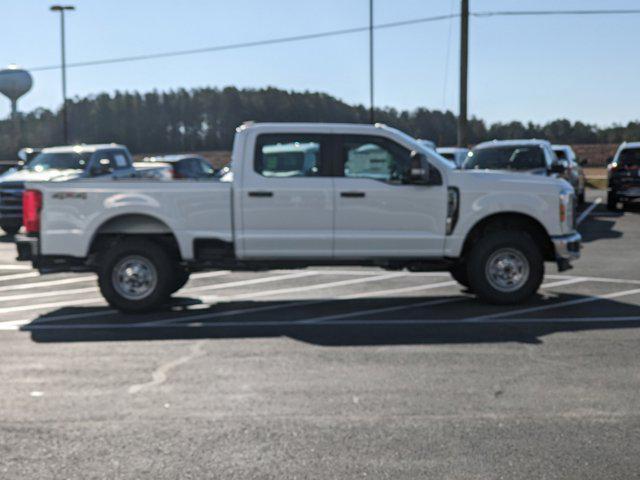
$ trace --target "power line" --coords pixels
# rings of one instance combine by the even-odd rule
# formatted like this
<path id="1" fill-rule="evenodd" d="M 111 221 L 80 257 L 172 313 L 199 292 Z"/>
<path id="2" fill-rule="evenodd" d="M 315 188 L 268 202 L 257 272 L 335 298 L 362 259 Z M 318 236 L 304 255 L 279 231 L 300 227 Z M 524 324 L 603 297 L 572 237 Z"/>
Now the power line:
<path id="1" fill-rule="evenodd" d="M 284 37 L 190 49 L 111 58 L 88 61 L 68 63 L 66 68 L 74 68 L 140 61 L 232 50 L 271 45 L 289 43 L 322 38 L 360 33 L 369 31 L 369 26 L 341 29 L 302 35 Z M 499 16 L 569 15 L 613 15 L 640 14 L 640 9 L 610 9 L 606 10 L 542 10 L 520 11 L 500 11 L 470 12 L 470 16 L 480 18 Z M 380 24 L 372 26 L 376 30 L 393 28 L 452 19 L 461 17 L 459 13 L 448 14 Z M 29 68 L 28 71 L 35 72 L 53 70 L 61 68 L 61 65 L 46 65 Z"/>
<path id="2" fill-rule="evenodd" d="M 640 14 L 640 9 L 605 9 L 603 10 L 542 10 L 520 11 L 498 11 L 476 12 L 469 13 L 471 16 L 476 17 L 507 16 L 530 16 L 553 15 L 609 15 L 632 14 Z"/>
<path id="3" fill-rule="evenodd" d="M 184 50 L 132 56 L 120 57 L 90 61 L 68 63 L 66 68 L 73 68 L 118 63 L 138 61 L 180 56 L 238 49 L 308 40 L 334 36 L 344 35 L 369 31 L 370 27 L 359 27 L 321 32 L 310 34 L 261 40 Z M 411 20 L 392 22 L 375 25 L 372 27 L 377 30 L 382 29 L 393 28 L 450 19 L 459 16 L 455 14 L 453 15 L 444 15 L 420 18 Z M 49 65 L 27 69 L 32 72 L 60 69 L 60 65 Z"/>

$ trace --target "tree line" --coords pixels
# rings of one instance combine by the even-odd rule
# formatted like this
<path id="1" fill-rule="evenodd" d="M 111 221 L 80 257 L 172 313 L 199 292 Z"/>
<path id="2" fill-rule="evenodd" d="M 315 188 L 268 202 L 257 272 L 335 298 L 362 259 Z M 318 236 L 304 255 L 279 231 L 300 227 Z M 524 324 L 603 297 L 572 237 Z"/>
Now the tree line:
<path id="1" fill-rule="evenodd" d="M 256 89 L 240 89 L 228 87 L 223 89 L 211 88 L 181 89 L 164 92 L 153 91 L 148 93 L 128 92 L 105 93 L 69 100 L 68 105 L 70 140 L 74 143 L 102 143 L 115 142 L 125 144 L 135 153 L 166 153 L 205 150 L 229 150 L 232 144 L 235 128 L 244 121 L 329 122 L 368 123 L 369 110 L 363 105 L 350 105 L 325 93 L 305 92 L 290 92 L 274 88 Z M 488 124 L 476 117 L 469 121 L 469 139 L 472 144 L 491 139 L 544 138 L 556 143 L 582 144 L 613 143 L 640 138 L 640 121 L 603 128 L 588 124 L 560 119 L 544 124 L 513 122 Z M 18 148 L 25 146 L 39 147 L 63 144 L 61 112 L 40 108 L 17 117 L 0 121 L 0 157 L 13 158 Z M 383 108 L 375 111 L 376 120 L 398 128 L 416 137 L 433 140 L 439 145 L 454 145 L 456 141 L 456 118 L 454 113 L 420 108 L 411 111 Z"/>

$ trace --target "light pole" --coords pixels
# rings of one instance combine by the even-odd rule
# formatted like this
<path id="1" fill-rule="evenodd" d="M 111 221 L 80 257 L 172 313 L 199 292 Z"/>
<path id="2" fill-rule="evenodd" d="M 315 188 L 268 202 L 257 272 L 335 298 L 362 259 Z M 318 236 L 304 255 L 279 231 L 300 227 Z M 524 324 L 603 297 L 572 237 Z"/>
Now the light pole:
<path id="1" fill-rule="evenodd" d="M 63 131 L 64 143 L 68 145 L 68 127 L 67 104 L 66 79 L 66 66 L 65 31 L 65 11 L 71 11 L 75 10 L 75 7 L 71 5 L 52 5 L 49 10 L 60 13 L 61 39 L 61 55 L 62 63 L 61 67 L 62 73 L 62 82 L 63 104 L 62 108 L 63 120 Z"/>
<path id="2" fill-rule="evenodd" d="M 369 74 L 370 100 L 370 122 L 372 125 L 375 121 L 374 107 L 374 23 L 373 25 L 374 19 L 373 13 L 374 5 L 374 0 L 369 0 L 369 56 L 370 70 Z"/>
<path id="3" fill-rule="evenodd" d="M 468 145 L 468 121 L 467 117 L 468 111 L 468 62 L 469 20 L 469 0 L 461 0 L 461 15 L 460 58 L 460 92 L 459 109 L 457 139 L 457 146 L 466 148 Z"/>

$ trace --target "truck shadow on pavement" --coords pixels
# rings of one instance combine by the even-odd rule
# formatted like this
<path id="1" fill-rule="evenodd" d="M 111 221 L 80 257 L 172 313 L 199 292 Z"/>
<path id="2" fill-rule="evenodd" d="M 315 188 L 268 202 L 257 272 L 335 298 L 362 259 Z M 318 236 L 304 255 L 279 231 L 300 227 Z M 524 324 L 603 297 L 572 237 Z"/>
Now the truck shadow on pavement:
<path id="1" fill-rule="evenodd" d="M 308 301 L 316 304 L 303 305 L 306 301 L 253 302 L 247 301 L 216 304 L 203 309 L 179 309 L 190 303 L 176 299 L 173 309 L 142 315 L 125 315 L 106 308 L 69 307 L 51 312 L 35 319 L 20 329 L 30 332 L 34 342 L 68 342 L 137 341 L 211 338 L 215 339 L 287 337 L 316 345 L 331 346 L 349 346 L 508 342 L 536 344 L 546 335 L 562 332 L 636 328 L 640 327 L 640 306 L 607 299 L 593 301 L 593 297 L 567 294 L 548 296 L 538 296 L 526 304 L 513 307 L 501 307 L 482 304 L 471 297 L 451 296 L 412 298 L 372 298 L 353 300 L 321 299 Z M 410 306 L 421 301 L 431 302 L 434 306 Z M 554 309 L 553 305 L 566 302 L 572 305 Z"/>

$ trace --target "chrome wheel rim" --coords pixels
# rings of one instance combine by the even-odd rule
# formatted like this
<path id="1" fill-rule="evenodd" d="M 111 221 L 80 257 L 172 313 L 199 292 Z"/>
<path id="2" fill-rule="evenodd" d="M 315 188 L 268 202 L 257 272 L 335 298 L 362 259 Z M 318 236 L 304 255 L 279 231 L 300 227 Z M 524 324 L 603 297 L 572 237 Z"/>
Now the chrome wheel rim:
<path id="1" fill-rule="evenodd" d="M 528 260 L 522 252 L 511 248 L 505 248 L 497 251 L 492 254 L 486 264 L 485 273 L 488 281 L 492 287 L 499 291 L 506 293 L 516 291 L 524 286 L 529 277 L 530 269 Z"/>
<path id="2" fill-rule="evenodd" d="M 136 255 L 131 255 L 120 260 L 115 266 L 112 273 L 112 281 L 114 288 L 119 295 L 129 300 L 140 300 L 145 298 L 151 294 L 156 288 L 158 280 L 157 272 L 154 266 L 147 258 Z"/>

